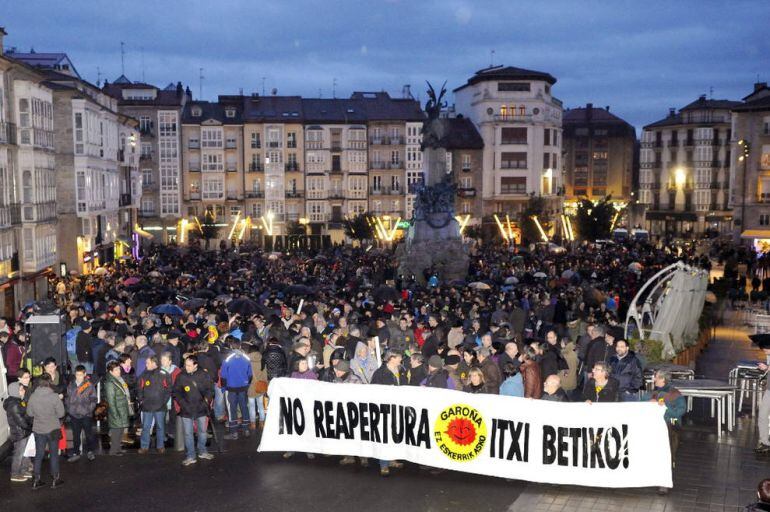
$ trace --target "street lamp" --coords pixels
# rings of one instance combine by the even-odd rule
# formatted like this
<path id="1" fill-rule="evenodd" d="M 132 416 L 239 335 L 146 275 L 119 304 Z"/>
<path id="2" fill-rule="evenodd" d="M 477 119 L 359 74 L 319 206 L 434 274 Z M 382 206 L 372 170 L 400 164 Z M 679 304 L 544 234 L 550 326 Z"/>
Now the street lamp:
<path id="1" fill-rule="evenodd" d="M 750 154 L 750 145 L 748 141 L 742 139 L 738 141 L 738 145 L 742 148 L 742 154 L 738 158 L 739 161 L 743 162 L 743 175 L 742 179 L 743 189 L 741 209 L 741 227 L 742 231 L 745 231 L 745 214 L 747 190 L 747 172 L 748 158 Z"/>
<path id="2" fill-rule="evenodd" d="M 680 167 L 675 169 L 674 176 L 675 183 L 678 188 L 683 188 L 686 182 L 686 170 Z"/>

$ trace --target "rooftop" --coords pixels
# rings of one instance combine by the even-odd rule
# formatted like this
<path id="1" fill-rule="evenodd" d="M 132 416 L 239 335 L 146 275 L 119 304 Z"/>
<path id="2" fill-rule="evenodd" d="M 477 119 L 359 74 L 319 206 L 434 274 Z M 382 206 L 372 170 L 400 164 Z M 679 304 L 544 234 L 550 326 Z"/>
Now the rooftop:
<path id="1" fill-rule="evenodd" d="M 546 81 L 552 85 L 556 83 L 557 79 L 548 73 L 510 66 L 492 66 L 494 67 L 485 68 L 478 71 L 469 79 L 466 84 L 454 89 L 455 92 L 471 85 L 485 81 L 508 80 L 527 80 Z"/>

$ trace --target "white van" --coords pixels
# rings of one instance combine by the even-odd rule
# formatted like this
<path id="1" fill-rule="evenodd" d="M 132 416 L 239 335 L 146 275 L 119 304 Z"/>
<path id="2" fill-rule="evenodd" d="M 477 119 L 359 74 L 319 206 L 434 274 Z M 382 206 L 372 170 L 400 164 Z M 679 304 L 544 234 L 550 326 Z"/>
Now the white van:
<path id="1" fill-rule="evenodd" d="M 0 461 L 9 454 L 11 447 L 9 427 L 5 410 L 3 406 L 5 401 L 9 396 L 8 391 L 7 372 L 2 357 L 0 357 Z"/>

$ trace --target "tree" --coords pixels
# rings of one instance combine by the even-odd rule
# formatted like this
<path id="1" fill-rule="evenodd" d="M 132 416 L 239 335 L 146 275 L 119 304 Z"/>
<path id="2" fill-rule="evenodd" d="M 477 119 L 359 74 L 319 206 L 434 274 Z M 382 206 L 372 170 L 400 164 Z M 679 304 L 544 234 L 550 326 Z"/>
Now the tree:
<path id="1" fill-rule="evenodd" d="M 363 213 L 351 218 L 346 219 L 344 223 L 345 233 L 347 237 L 362 242 L 366 240 L 370 240 L 374 238 L 373 219 L 368 213 Z"/>
<path id="2" fill-rule="evenodd" d="M 551 222 L 550 216 L 546 212 L 546 208 L 547 204 L 546 199 L 539 195 L 531 194 L 527 205 L 521 214 L 520 223 L 523 241 L 534 242 L 539 242 L 543 241 L 540 231 L 534 221 L 535 216 L 544 230 L 549 231 Z"/>
<path id="3" fill-rule="evenodd" d="M 592 241 L 609 238 L 613 219 L 616 211 L 610 200 L 611 196 L 609 195 L 594 204 L 590 199 L 581 199 L 577 209 L 576 220 L 576 225 L 578 234 L 582 239 Z"/>

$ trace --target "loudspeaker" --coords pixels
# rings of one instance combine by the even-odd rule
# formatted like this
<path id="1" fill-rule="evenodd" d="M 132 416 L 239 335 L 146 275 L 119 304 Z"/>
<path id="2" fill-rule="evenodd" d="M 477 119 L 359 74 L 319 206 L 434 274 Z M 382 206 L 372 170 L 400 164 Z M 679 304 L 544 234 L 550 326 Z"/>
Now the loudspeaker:
<path id="1" fill-rule="evenodd" d="M 66 345 L 62 337 L 62 324 L 59 315 L 33 315 L 26 321 L 25 325 L 29 334 L 32 361 L 34 365 L 40 365 L 46 358 L 53 357 L 56 361 L 61 373 L 66 373 L 68 360 Z"/>

